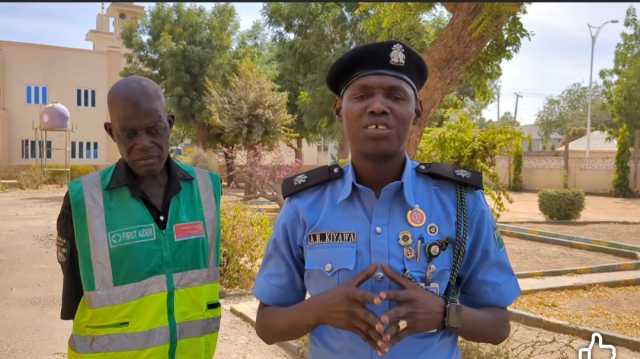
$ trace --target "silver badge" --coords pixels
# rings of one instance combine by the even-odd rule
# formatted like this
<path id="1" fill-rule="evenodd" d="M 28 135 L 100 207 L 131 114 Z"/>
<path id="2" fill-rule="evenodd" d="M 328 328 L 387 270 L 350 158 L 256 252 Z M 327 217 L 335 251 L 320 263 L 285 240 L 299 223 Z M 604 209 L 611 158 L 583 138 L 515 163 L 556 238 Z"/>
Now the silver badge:
<path id="1" fill-rule="evenodd" d="M 307 181 L 308 177 L 308 176 L 304 174 L 300 174 L 293 179 L 293 183 L 295 187 L 296 186 L 303 184 Z"/>
<path id="2" fill-rule="evenodd" d="M 458 169 L 454 171 L 454 174 L 459 177 L 464 178 L 471 178 L 471 174 L 469 171 L 462 169 Z"/>
<path id="3" fill-rule="evenodd" d="M 390 54 L 390 64 L 398 66 L 404 66 L 405 62 L 405 58 L 404 49 L 402 45 L 400 44 L 395 44 L 392 48 L 392 50 Z"/>

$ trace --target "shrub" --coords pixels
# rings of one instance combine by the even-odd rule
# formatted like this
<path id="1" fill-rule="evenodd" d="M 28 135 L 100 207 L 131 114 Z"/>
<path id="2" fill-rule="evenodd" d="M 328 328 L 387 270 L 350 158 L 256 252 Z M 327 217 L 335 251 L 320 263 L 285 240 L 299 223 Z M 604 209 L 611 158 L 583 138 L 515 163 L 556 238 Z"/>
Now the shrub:
<path id="1" fill-rule="evenodd" d="M 8 188 L 5 184 L 1 183 L 0 184 L 0 193 L 8 192 L 9 189 Z"/>
<path id="2" fill-rule="evenodd" d="M 630 169 L 629 162 L 631 158 L 631 153 L 630 149 L 632 145 L 631 135 L 627 125 L 625 123 L 620 130 L 617 140 L 617 148 L 615 160 L 615 174 L 612 182 L 613 188 L 613 192 L 616 197 L 630 197 L 634 194 L 630 187 Z"/>
<path id="3" fill-rule="evenodd" d="M 97 166 L 91 165 L 71 165 L 70 170 L 70 180 L 73 180 L 98 170 L 101 169 Z M 65 185 L 65 171 L 51 171 L 47 173 L 46 181 L 48 184 L 52 184 Z M 59 165 L 48 165 L 47 168 L 58 169 L 62 169 L 63 165 Z"/>
<path id="4" fill-rule="evenodd" d="M 523 178 L 522 174 L 523 162 L 523 152 L 521 144 L 519 142 L 515 142 L 513 150 L 513 169 L 511 187 L 510 189 L 514 191 L 518 191 L 522 190 L 523 186 Z"/>
<path id="5" fill-rule="evenodd" d="M 544 189 L 538 193 L 538 203 L 540 211 L 544 214 L 547 219 L 556 220 L 574 220 L 580 217 L 580 213 L 584 209 L 585 195 L 583 191 L 578 189 Z"/>
<path id="6" fill-rule="evenodd" d="M 25 170 L 20 172 L 17 179 L 21 189 L 37 189 L 45 183 L 46 179 L 41 170 L 41 169 L 36 166 L 32 166 Z"/>
<path id="7" fill-rule="evenodd" d="M 188 153 L 174 157 L 176 159 L 186 164 L 206 170 L 214 172 L 219 173 L 219 167 L 216 154 L 211 151 L 205 151 L 198 147 L 194 146 L 191 152 L 192 153 Z"/>
<path id="8" fill-rule="evenodd" d="M 223 287 L 229 289 L 250 289 L 254 281 L 258 270 L 268 241 L 271 235 L 271 223 L 266 215 L 241 203 L 224 203 L 221 212 L 221 230 L 222 244 L 221 253 L 222 257 L 221 270 L 221 282 Z"/>

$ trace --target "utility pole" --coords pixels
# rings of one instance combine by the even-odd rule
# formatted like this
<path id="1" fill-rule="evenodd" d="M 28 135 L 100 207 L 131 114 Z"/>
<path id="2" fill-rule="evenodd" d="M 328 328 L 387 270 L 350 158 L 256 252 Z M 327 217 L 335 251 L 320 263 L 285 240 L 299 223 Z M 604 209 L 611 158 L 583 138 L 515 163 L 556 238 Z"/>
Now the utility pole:
<path id="1" fill-rule="evenodd" d="M 496 121 L 499 121 L 500 119 L 500 87 L 499 85 L 496 87 L 497 91 L 497 117 Z"/>
<path id="2" fill-rule="evenodd" d="M 618 20 L 610 20 L 603 23 L 599 26 L 594 26 L 587 24 L 590 33 L 591 41 L 591 48 L 590 67 L 589 80 L 588 103 L 587 123 L 586 144 L 586 156 L 588 159 L 590 152 L 590 146 L 591 124 L 591 113 L 592 91 L 592 84 L 593 62 L 594 49 L 596 40 L 601 30 L 606 24 L 611 23 L 618 23 Z M 593 33 L 593 29 L 596 29 L 595 34 Z"/>
<path id="3" fill-rule="evenodd" d="M 514 121 L 518 121 L 517 120 L 518 102 L 520 97 L 523 97 L 520 93 L 516 92 L 514 92 L 514 94 L 516 97 L 515 107 L 514 114 Z"/>

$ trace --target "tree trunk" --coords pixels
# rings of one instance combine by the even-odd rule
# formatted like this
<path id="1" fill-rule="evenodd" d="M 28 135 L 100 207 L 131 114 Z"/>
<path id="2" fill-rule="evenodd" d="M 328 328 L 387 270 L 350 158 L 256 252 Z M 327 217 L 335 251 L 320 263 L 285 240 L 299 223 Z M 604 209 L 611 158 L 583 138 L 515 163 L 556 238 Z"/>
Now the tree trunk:
<path id="1" fill-rule="evenodd" d="M 569 145 L 570 141 L 567 141 L 564 148 L 564 169 L 563 184 L 563 188 L 567 189 L 569 186 L 569 156 Z"/>
<path id="2" fill-rule="evenodd" d="M 261 162 L 261 155 L 259 151 L 255 148 L 251 148 L 247 150 L 247 164 L 244 173 L 245 183 L 244 190 L 244 194 L 245 198 L 255 198 L 257 193 L 256 185 L 255 172 L 251 170 L 251 164 L 259 165 Z"/>
<path id="3" fill-rule="evenodd" d="M 640 185 L 638 175 L 638 167 L 640 160 L 640 128 L 635 131 L 634 139 L 633 160 L 633 187 L 634 192 L 640 190 Z"/>
<path id="4" fill-rule="evenodd" d="M 235 151 L 234 147 L 223 147 L 224 161 L 225 159 L 226 179 L 227 185 L 231 188 L 233 187 L 235 179 Z"/>
<path id="5" fill-rule="evenodd" d="M 428 82 L 419 95 L 425 110 L 413 128 L 407 144 L 407 151 L 411 157 L 415 156 L 416 151 L 424 130 L 446 95 L 452 92 L 463 80 L 466 69 L 476 60 L 486 46 L 504 26 L 512 15 L 516 14 L 520 9 L 523 3 L 516 3 L 512 12 L 504 11 L 493 16 L 491 21 L 484 21 L 482 31 L 477 31 L 477 22 L 481 20 L 484 14 L 484 8 L 491 4 L 479 3 L 444 3 L 445 8 L 452 14 L 451 20 L 423 55 L 429 70 Z"/>
<path id="6" fill-rule="evenodd" d="M 297 137 L 299 138 L 296 138 L 296 148 L 294 149 L 295 153 L 295 159 L 298 160 L 303 163 L 304 160 L 303 155 L 303 140 L 301 137 Z"/>

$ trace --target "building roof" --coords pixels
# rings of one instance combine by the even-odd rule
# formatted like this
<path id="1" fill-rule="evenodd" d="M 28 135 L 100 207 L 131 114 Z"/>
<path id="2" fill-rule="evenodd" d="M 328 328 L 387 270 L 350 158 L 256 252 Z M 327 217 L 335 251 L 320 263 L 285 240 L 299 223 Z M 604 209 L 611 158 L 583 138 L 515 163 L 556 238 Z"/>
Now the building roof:
<path id="1" fill-rule="evenodd" d="M 615 139 L 607 140 L 608 134 L 602 131 L 591 131 L 590 146 L 590 151 L 602 151 L 615 152 L 617 149 L 617 143 Z M 585 136 L 575 140 L 569 143 L 569 151 L 586 151 L 586 147 L 587 139 L 586 134 Z M 558 149 L 559 150 L 564 150 L 564 145 Z"/>
<path id="2" fill-rule="evenodd" d="M 531 136 L 532 139 L 541 139 L 542 137 L 538 126 L 534 124 L 529 124 L 531 125 L 523 125 L 518 127 L 519 130 L 526 136 Z M 562 136 L 559 134 L 555 132 L 551 134 L 551 140 L 562 140 Z"/>

